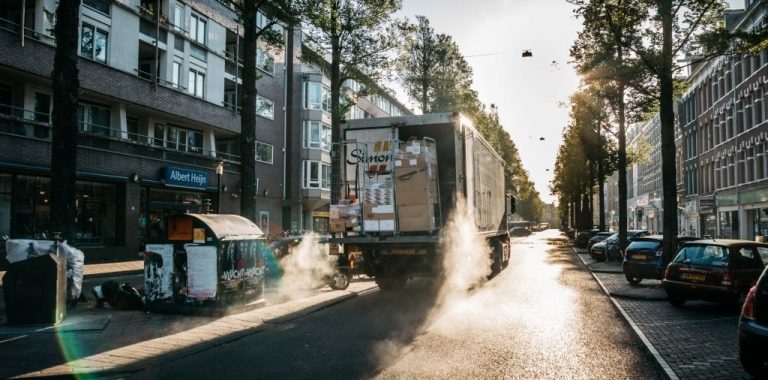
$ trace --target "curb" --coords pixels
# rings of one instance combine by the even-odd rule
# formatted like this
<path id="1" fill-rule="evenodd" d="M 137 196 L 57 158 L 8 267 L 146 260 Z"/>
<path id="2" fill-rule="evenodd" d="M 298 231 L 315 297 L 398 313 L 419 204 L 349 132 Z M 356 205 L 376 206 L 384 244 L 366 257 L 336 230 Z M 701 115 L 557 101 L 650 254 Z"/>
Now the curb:
<path id="1" fill-rule="evenodd" d="M 641 340 L 648 351 L 654 358 L 670 380 L 678 380 L 680 379 L 674 371 L 651 342 L 639 328 L 634 321 L 610 293 L 600 279 L 590 270 L 590 273 L 617 310 L 621 313 L 624 319 L 629 325 L 638 338 Z M 589 269 L 585 264 L 585 268 Z"/>

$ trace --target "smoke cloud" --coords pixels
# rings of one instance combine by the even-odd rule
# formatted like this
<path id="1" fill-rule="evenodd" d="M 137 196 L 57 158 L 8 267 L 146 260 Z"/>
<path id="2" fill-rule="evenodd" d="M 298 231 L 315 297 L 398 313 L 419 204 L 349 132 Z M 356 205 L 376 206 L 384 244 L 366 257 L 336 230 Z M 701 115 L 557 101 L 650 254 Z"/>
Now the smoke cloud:
<path id="1" fill-rule="evenodd" d="M 444 306 L 448 302 L 466 297 L 469 291 L 484 284 L 491 272 L 491 260 L 490 256 L 491 250 L 484 238 L 478 236 L 473 216 L 469 211 L 464 197 L 459 197 L 447 224 L 442 233 L 442 243 L 440 248 L 443 256 L 442 268 L 443 272 L 442 284 L 438 293 L 438 307 Z"/>
<path id="2" fill-rule="evenodd" d="M 323 278 L 334 273 L 334 262 L 330 260 L 327 250 L 327 245 L 320 244 L 318 235 L 314 233 L 304 234 L 299 245 L 289 248 L 289 253 L 278 262 L 283 274 L 277 292 L 280 299 L 292 300 L 304 297 L 311 293 L 322 284 Z"/>

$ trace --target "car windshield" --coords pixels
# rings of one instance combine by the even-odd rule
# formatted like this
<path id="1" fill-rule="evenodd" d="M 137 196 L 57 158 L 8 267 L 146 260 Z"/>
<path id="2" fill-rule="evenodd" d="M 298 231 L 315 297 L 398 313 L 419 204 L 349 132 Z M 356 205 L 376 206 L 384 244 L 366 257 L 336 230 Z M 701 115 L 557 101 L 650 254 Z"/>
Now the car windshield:
<path id="1" fill-rule="evenodd" d="M 729 262 L 729 251 L 726 247 L 711 245 L 686 245 L 678 253 L 674 261 L 677 263 L 683 263 L 698 266 L 727 267 Z"/>
<path id="2" fill-rule="evenodd" d="M 618 240 L 619 235 L 618 234 L 614 234 L 603 240 L 607 243 L 613 242 L 617 242 Z"/>

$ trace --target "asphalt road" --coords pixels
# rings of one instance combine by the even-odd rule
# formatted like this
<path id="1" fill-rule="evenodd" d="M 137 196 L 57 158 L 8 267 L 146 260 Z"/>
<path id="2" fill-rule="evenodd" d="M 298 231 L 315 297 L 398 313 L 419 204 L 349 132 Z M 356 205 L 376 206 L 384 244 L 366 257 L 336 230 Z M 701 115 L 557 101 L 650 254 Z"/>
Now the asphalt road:
<path id="1" fill-rule="evenodd" d="M 555 245 L 556 231 L 550 230 L 525 238 L 515 238 L 511 266 L 485 285 L 470 292 L 444 296 L 431 281 L 419 280 L 411 282 L 405 290 L 394 293 L 372 292 L 287 323 L 274 323 L 259 333 L 135 374 L 139 378 L 238 378 L 492 378 L 659 378 L 663 376 L 590 275 L 567 248 Z"/>

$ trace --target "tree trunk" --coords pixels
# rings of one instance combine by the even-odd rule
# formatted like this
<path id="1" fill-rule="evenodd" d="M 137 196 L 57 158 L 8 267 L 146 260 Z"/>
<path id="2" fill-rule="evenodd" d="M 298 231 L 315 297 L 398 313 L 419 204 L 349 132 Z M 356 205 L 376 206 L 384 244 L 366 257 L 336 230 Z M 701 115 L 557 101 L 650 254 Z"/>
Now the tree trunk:
<path id="1" fill-rule="evenodd" d="M 663 246 L 663 259 L 664 265 L 670 262 L 676 252 L 677 242 L 677 186 L 675 173 L 676 169 L 674 131 L 674 102 L 672 70 L 673 57 L 672 50 L 672 35 L 673 21 L 671 0 L 660 0 L 659 13 L 661 17 L 663 41 L 661 66 L 659 72 L 660 96 L 661 144 L 663 196 L 663 233 L 664 237 Z"/>
<path id="2" fill-rule="evenodd" d="M 602 231 L 607 231 L 606 227 L 605 214 L 605 193 L 604 186 L 605 182 L 603 164 L 601 160 L 598 164 L 598 178 L 599 214 L 599 229 Z"/>
<path id="3" fill-rule="evenodd" d="M 340 175 L 341 166 L 342 142 L 340 129 L 341 111 L 340 96 L 341 98 L 341 43 L 340 34 L 341 30 L 340 25 L 340 5 L 338 1 L 332 1 L 331 18 L 331 31 L 330 35 L 331 49 L 331 101 L 332 105 L 331 124 L 332 141 L 331 160 L 332 164 L 331 171 L 331 204 L 336 204 L 339 202 L 342 185 Z"/>
<path id="4" fill-rule="evenodd" d="M 258 34 L 258 28 L 256 24 L 257 5 L 254 0 L 247 0 L 243 6 L 242 15 L 244 31 L 243 48 L 242 98 L 241 111 L 241 133 L 240 142 L 241 164 L 241 208 L 240 215 L 250 220 L 256 222 L 256 191 L 255 186 L 256 182 L 255 163 L 256 154 L 255 149 L 256 116 L 257 98 L 256 77 L 256 57 Z M 264 231 L 266 235 L 270 231 Z"/>
<path id="5" fill-rule="evenodd" d="M 75 235 L 75 211 L 77 168 L 78 120 L 77 113 L 79 98 L 78 62 L 79 18 L 80 0 L 60 0 L 56 13 L 56 22 L 54 30 L 56 41 L 56 46 L 52 76 L 53 86 L 51 173 L 51 225 L 55 232 L 61 232 L 61 238 L 73 242 Z"/>
<path id="6" fill-rule="evenodd" d="M 588 193 L 588 204 L 589 226 L 590 230 L 594 225 L 594 184 L 596 176 L 593 163 L 590 163 L 589 173 L 590 173 Z"/>

